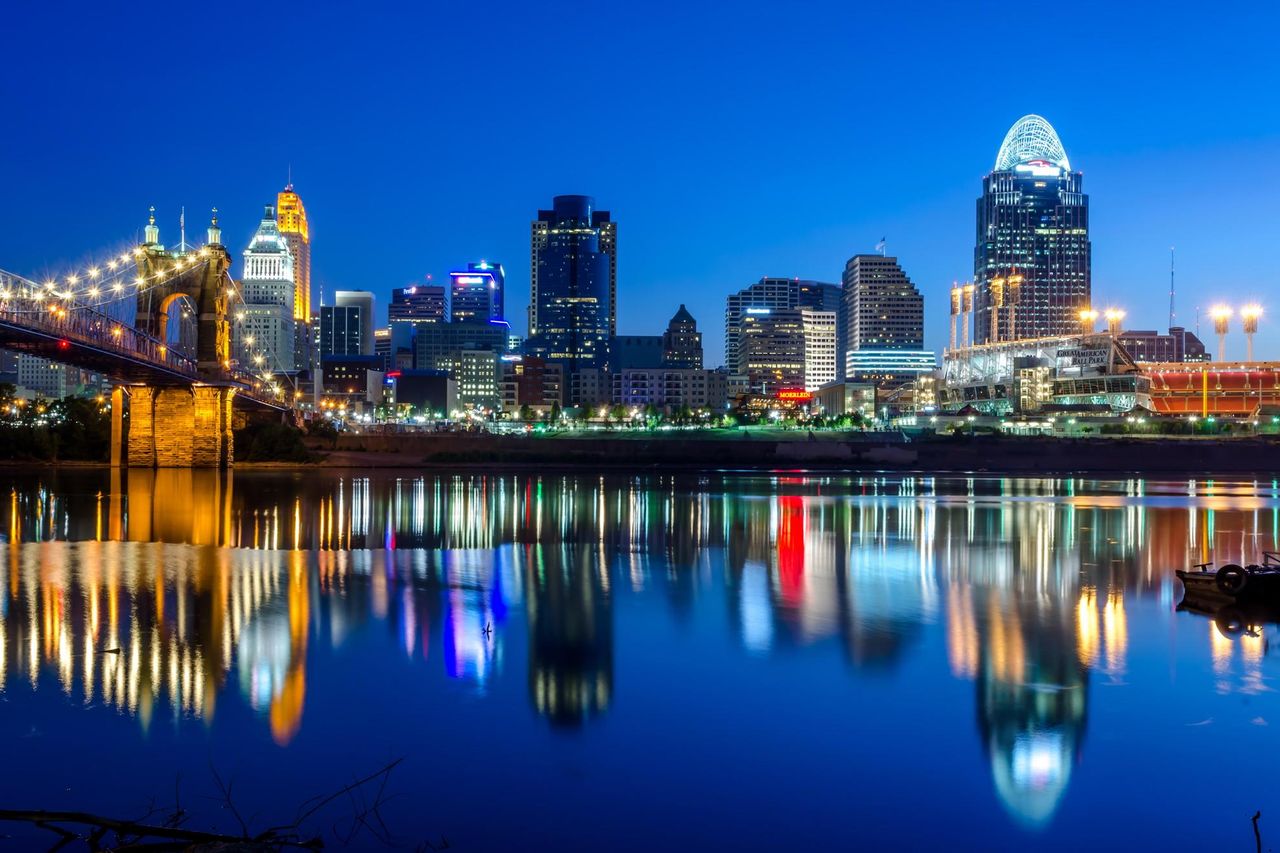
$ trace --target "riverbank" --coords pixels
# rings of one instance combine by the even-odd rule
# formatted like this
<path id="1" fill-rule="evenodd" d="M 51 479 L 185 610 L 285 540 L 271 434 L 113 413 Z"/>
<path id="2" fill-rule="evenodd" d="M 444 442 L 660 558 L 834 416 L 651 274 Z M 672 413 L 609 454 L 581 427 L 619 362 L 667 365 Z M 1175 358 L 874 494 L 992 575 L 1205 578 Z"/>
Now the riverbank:
<path id="1" fill-rule="evenodd" d="M 265 462 L 237 463 L 237 468 L 548 468 L 582 470 L 661 469 L 675 470 L 772 469 L 859 470 L 946 473 L 978 472 L 1032 474 L 1098 473 L 1135 475 L 1280 474 L 1280 441 L 1260 438 L 1204 439 L 1009 437 L 981 436 L 904 441 L 898 434 L 797 433 L 782 437 L 747 433 L 740 438 L 635 434 L 538 437 L 482 435 L 343 435 L 336 441 L 310 446 L 318 461 L 306 464 Z"/>

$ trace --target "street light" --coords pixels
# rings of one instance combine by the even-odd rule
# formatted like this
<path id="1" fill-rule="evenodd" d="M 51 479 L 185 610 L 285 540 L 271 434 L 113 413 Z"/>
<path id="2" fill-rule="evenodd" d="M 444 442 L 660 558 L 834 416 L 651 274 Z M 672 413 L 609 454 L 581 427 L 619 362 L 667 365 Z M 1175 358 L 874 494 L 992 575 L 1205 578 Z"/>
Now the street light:
<path id="1" fill-rule="evenodd" d="M 1229 328 L 1229 321 L 1233 313 L 1232 309 L 1224 304 L 1218 304 L 1211 309 L 1210 315 L 1213 320 L 1215 331 L 1218 337 L 1218 361 L 1225 361 L 1225 341 Z"/>

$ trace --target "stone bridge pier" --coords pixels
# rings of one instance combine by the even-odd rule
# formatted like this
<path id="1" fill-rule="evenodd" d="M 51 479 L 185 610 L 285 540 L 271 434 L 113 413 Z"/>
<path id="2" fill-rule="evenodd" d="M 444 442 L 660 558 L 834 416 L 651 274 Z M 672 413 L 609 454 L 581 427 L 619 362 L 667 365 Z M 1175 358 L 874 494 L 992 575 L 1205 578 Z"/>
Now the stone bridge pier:
<path id="1" fill-rule="evenodd" d="M 232 404 L 235 390 L 227 387 L 196 385 L 177 387 L 117 386 L 112 393 L 112 427 L 111 460 L 113 466 L 152 468 L 227 468 L 233 465 Z"/>

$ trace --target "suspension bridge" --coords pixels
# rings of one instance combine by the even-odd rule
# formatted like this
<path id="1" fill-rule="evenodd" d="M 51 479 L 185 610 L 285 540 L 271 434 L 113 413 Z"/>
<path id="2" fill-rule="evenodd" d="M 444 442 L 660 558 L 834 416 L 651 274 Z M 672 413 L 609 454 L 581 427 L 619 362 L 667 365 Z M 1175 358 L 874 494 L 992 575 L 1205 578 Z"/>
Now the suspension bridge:
<path id="1" fill-rule="evenodd" d="M 275 354 L 242 349 L 250 364 L 242 366 L 233 355 L 231 308 L 239 298 L 230 270 L 232 258 L 223 245 L 215 211 L 204 247 L 189 246 L 184 237 L 174 250 L 161 246 L 153 212 L 143 244 L 76 272 L 39 282 L 0 269 L 0 347 L 98 373 L 112 382 L 111 407 L 112 428 L 111 459 L 113 466 L 150 467 L 228 467 L 234 462 L 233 410 L 285 412 L 294 401 L 266 366 L 278 363 Z"/>

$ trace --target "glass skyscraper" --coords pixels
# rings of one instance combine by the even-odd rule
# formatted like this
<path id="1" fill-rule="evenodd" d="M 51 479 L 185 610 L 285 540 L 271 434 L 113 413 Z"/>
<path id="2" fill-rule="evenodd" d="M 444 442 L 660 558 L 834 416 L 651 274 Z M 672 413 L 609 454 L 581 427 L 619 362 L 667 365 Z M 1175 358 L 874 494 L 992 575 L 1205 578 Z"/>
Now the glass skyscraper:
<path id="1" fill-rule="evenodd" d="M 1088 229 L 1088 197 L 1081 192 L 1082 172 L 1073 171 L 1057 133 L 1043 117 L 1027 114 L 1012 126 L 1000 147 L 993 171 L 983 179 L 983 195 L 977 202 L 975 270 L 974 342 L 983 343 L 1071 334 L 1079 330 L 1078 312 L 1091 303 L 1091 248 Z"/>
<path id="2" fill-rule="evenodd" d="M 584 369 L 605 368 L 608 363 L 608 346 L 614 319 L 612 295 L 615 288 L 613 250 L 617 239 L 611 222 L 606 230 L 601 223 L 608 223 L 608 213 L 594 210 L 594 199 L 579 194 L 554 197 L 552 210 L 542 210 L 533 224 L 531 253 L 532 279 L 529 352 L 565 366 L 566 378 Z"/>

